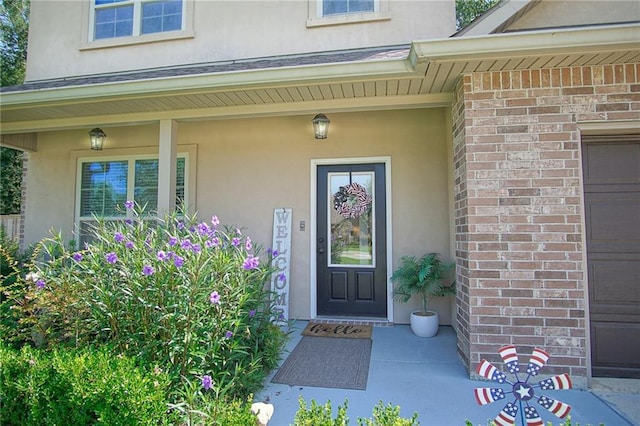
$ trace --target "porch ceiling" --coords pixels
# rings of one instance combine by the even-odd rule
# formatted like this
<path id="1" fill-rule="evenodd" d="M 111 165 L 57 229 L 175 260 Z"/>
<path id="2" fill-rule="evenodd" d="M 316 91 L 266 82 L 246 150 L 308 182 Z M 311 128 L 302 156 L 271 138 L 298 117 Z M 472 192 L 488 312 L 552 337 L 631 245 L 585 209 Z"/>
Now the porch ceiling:
<path id="1" fill-rule="evenodd" d="M 267 115 L 308 114 L 322 112 L 443 106 L 450 104 L 455 83 L 462 74 L 472 72 L 517 70 L 585 65 L 640 63 L 640 28 L 637 24 L 622 26 L 456 38 L 412 43 L 410 49 L 389 49 L 352 61 L 264 67 L 255 64 L 226 71 L 184 74 L 150 78 L 132 77 L 112 81 L 106 80 L 89 83 L 81 80 L 30 83 L 13 90 L 3 90 L 1 99 L 1 133 L 7 134 L 92 126 L 120 125 L 166 119 L 189 120 L 209 118 L 225 118 Z"/>

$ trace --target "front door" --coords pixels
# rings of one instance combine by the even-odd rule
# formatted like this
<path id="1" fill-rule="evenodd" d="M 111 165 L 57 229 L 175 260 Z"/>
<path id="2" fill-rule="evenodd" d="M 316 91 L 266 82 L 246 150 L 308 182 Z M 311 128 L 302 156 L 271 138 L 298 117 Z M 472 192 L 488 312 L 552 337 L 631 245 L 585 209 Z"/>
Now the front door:
<path id="1" fill-rule="evenodd" d="M 387 317 L 386 224 L 385 165 L 380 163 L 375 164 L 319 165 L 317 169 L 317 226 L 316 233 L 317 263 L 317 313 L 321 316 Z"/>

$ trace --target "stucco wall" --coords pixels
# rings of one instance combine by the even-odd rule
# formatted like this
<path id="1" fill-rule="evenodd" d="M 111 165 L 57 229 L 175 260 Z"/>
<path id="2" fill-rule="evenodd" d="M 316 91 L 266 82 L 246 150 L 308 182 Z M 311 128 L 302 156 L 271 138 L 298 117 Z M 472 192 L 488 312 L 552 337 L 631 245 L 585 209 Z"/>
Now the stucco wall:
<path id="1" fill-rule="evenodd" d="M 617 0 L 613 3 L 605 1 L 589 0 L 572 0 L 568 1 L 556 0 L 545 0 L 536 5 L 514 23 L 508 27 L 507 31 L 526 30 L 538 28 L 543 28 L 586 25 L 593 24 L 610 24 L 632 22 L 640 19 L 640 6 L 637 1 L 625 0 Z"/>
<path id="2" fill-rule="evenodd" d="M 188 64 L 331 50 L 404 44 L 417 40 L 447 37 L 455 31 L 455 12 L 453 0 L 416 1 L 394 0 L 389 2 L 388 20 L 313 27 L 307 27 L 310 3 L 306 0 L 272 1 L 226 1 L 194 0 L 191 36 L 180 39 L 97 48 L 105 44 L 104 39 L 97 43 L 88 43 L 87 34 L 90 14 L 89 1 L 32 0 L 27 81 L 77 75 L 96 74 L 135 69 L 153 68 L 181 64 Z"/>
<path id="3" fill-rule="evenodd" d="M 223 223 L 246 227 L 246 232 L 255 241 L 268 247 L 271 243 L 273 208 L 288 207 L 293 208 L 291 275 L 290 286 L 291 318 L 308 318 L 310 313 L 310 286 L 311 190 L 310 171 L 312 159 L 391 156 L 392 238 L 394 268 L 402 255 L 419 255 L 428 251 L 438 251 L 446 257 L 450 252 L 449 215 L 447 181 L 448 175 L 446 109 L 416 109 L 399 111 L 328 114 L 331 120 L 328 139 L 320 141 L 313 138 L 310 115 L 178 123 L 178 152 L 184 146 L 196 147 L 196 203 L 192 206 L 203 219 L 216 214 Z M 61 132 L 41 133 L 38 142 L 39 150 L 30 155 L 27 189 L 26 241 L 33 242 L 44 236 L 51 227 L 60 228 L 71 238 L 75 198 L 76 158 L 86 156 L 104 157 L 157 151 L 158 125 L 103 128 L 108 135 L 104 151 L 88 151 L 88 129 Z M 395 304 L 395 322 L 408 323 L 409 312 L 418 306 Z M 450 302 L 441 299 L 435 305 L 445 324 L 450 322 Z M 304 232 L 299 229 L 300 220 L 307 224 Z"/>

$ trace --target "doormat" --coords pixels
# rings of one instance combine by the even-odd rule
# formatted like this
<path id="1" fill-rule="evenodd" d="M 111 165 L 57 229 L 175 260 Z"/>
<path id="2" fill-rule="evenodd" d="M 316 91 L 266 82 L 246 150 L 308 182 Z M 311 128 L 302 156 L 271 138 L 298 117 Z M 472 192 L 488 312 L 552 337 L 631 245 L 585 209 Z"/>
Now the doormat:
<path id="1" fill-rule="evenodd" d="M 304 336 L 287 358 L 271 381 L 294 386 L 307 386 L 345 389 L 366 390 L 367 384 L 372 343 L 371 339 L 337 339 L 330 337 L 314 337 Z"/>
<path id="2" fill-rule="evenodd" d="M 337 323 L 333 324 L 309 322 L 301 334 L 304 336 L 324 337 L 345 338 L 371 339 L 372 331 L 372 327 L 369 325 L 359 325 L 341 324 Z"/>

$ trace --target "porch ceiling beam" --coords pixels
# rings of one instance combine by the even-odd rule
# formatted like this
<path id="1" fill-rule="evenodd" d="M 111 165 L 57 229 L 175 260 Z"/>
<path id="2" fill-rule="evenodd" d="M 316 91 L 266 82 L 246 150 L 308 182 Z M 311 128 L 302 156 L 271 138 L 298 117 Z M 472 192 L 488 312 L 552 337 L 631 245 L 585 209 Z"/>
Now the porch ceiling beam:
<path id="1" fill-rule="evenodd" d="M 0 135 L 0 146 L 12 148 L 20 151 L 35 152 L 37 151 L 37 133 L 19 133 L 8 135 Z"/>
<path id="2" fill-rule="evenodd" d="M 321 110 L 325 112 L 342 112 L 370 110 L 381 110 L 423 108 L 449 106 L 453 98 L 451 93 L 438 93 L 433 94 L 355 98 L 327 101 L 297 102 L 275 104 L 208 108 L 127 114 L 120 114 L 80 117 L 65 119 L 38 120 L 3 123 L 1 130 L 3 134 L 18 133 L 28 131 L 37 132 L 100 126 L 110 126 L 133 125 L 155 122 L 162 120 L 176 120 L 180 121 L 214 119 L 249 118 L 253 117 L 314 114 Z"/>

